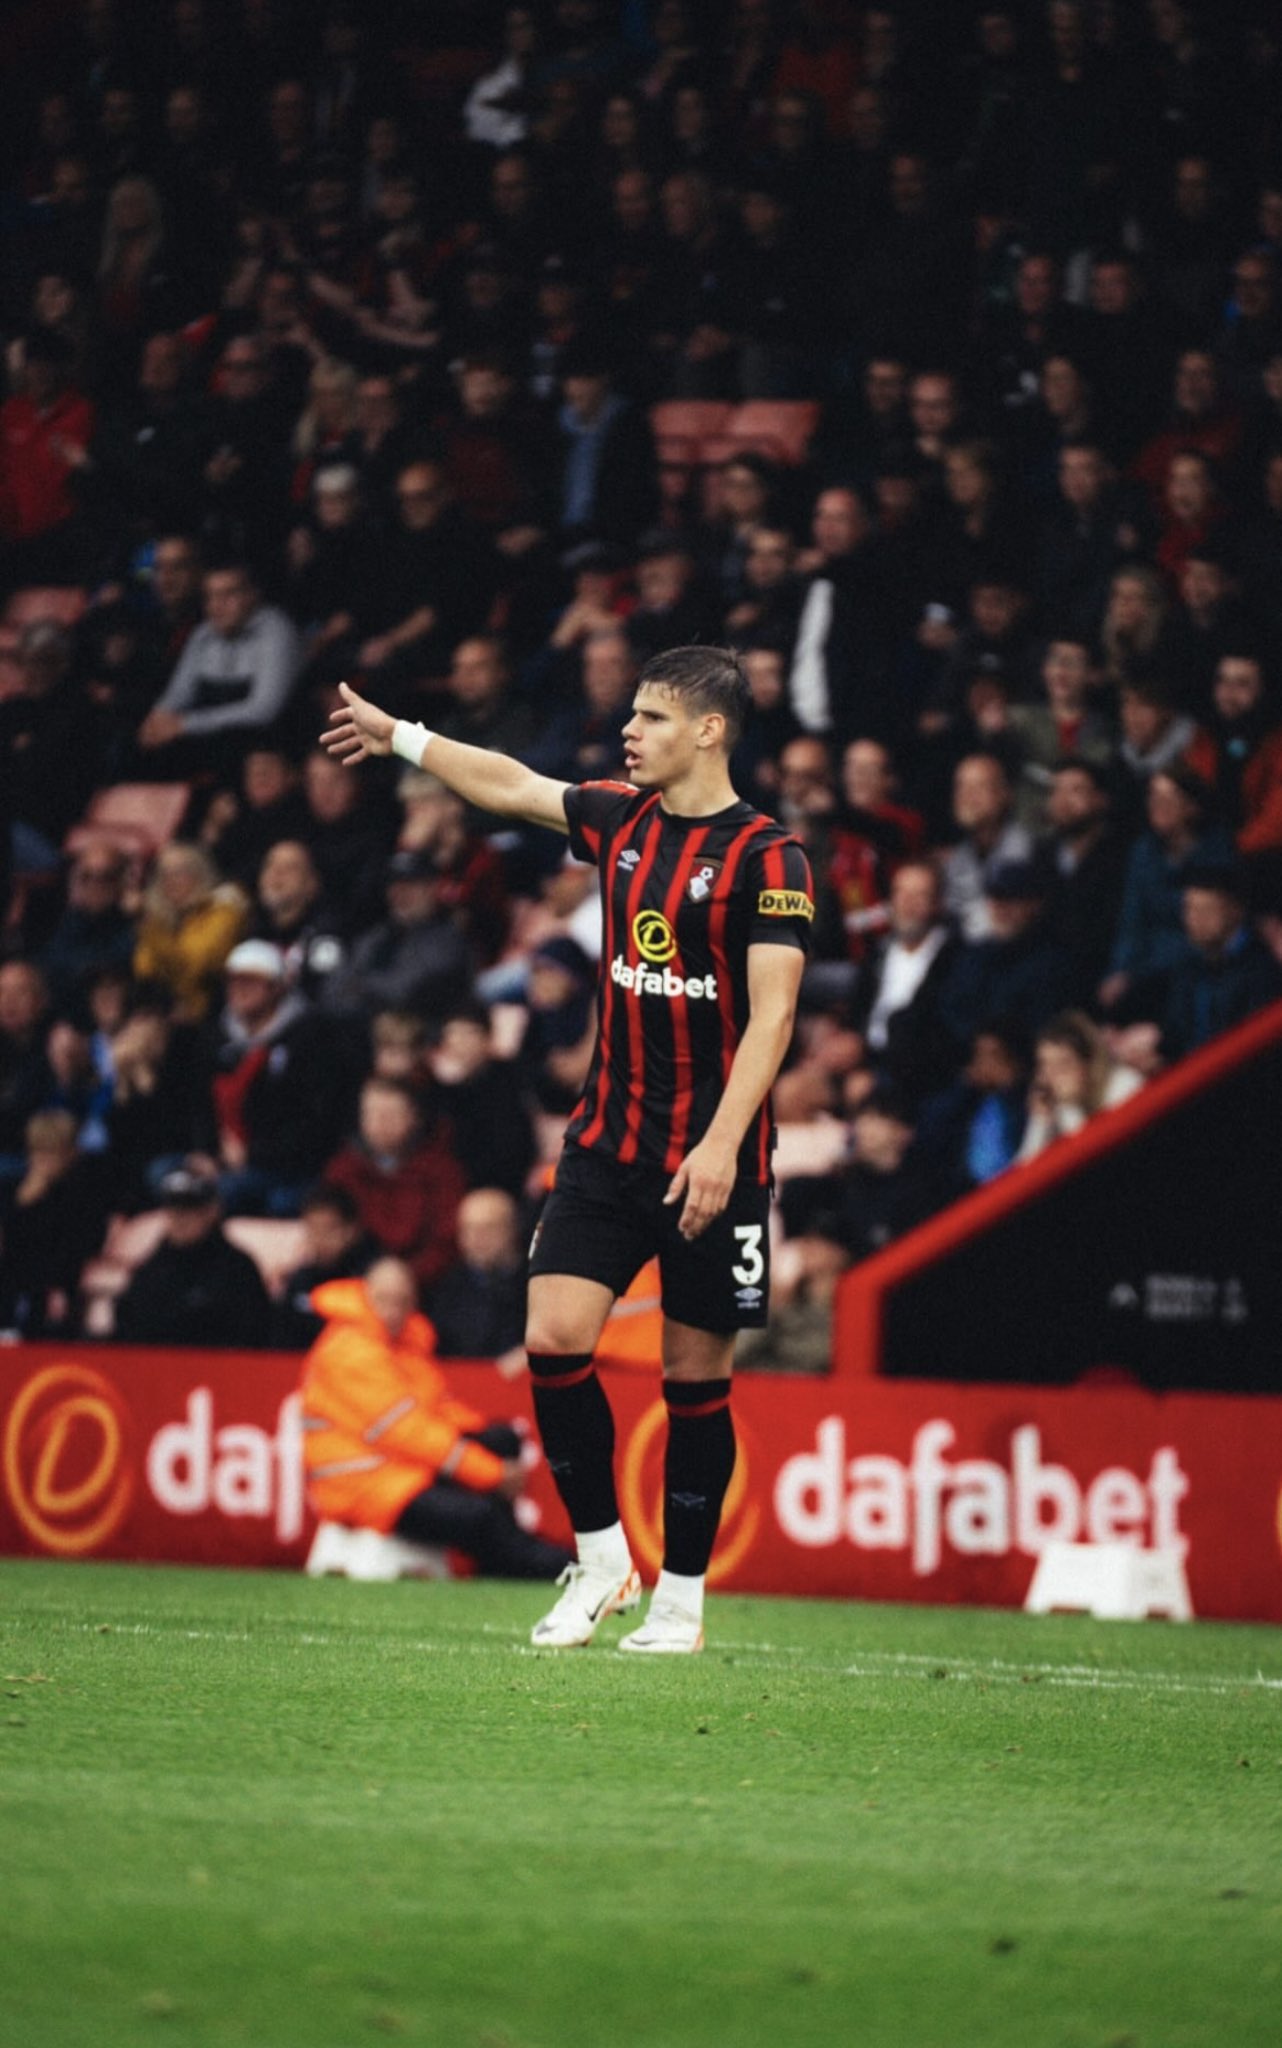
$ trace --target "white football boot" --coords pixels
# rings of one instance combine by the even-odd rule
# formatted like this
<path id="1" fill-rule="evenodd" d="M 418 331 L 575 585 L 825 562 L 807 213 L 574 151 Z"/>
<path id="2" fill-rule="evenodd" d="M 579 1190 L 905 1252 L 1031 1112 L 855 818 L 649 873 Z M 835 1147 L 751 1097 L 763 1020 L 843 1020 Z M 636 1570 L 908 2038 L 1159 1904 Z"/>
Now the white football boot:
<path id="1" fill-rule="evenodd" d="M 640 1603 L 642 1588 L 639 1573 L 629 1560 L 625 1573 L 580 1562 L 567 1566 L 556 1582 L 565 1589 L 552 1609 L 533 1628 L 530 1639 L 534 1647 L 569 1648 L 588 1645 L 600 1623 L 609 1615 L 633 1612 Z"/>
<path id="2" fill-rule="evenodd" d="M 622 1638 L 618 1646 L 621 1651 L 657 1654 L 689 1654 L 699 1652 L 705 1647 L 701 1615 L 656 1592 L 645 1620 L 639 1627 Z"/>

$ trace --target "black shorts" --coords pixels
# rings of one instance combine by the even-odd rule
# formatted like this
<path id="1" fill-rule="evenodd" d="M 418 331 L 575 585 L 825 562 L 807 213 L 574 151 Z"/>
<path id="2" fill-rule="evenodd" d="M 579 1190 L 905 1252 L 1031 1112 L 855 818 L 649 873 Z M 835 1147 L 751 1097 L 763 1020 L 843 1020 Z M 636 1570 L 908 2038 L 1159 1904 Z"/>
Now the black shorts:
<path id="1" fill-rule="evenodd" d="M 570 1144 L 561 1155 L 554 1184 L 530 1248 L 530 1275 L 566 1275 L 596 1280 L 621 1296 L 644 1264 L 657 1254 L 660 1268 L 663 1312 L 668 1318 L 717 1335 L 766 1325 L 769 1288 L 769 1193 L 765 1187 L 745 1179 L 737 1180 L 726 1209 L 692 1242 L 682 1237 L 677 1226 L 684 1202 L 663 1203 L 672 1176 L 645 1167 L 624 1166 Z"/>

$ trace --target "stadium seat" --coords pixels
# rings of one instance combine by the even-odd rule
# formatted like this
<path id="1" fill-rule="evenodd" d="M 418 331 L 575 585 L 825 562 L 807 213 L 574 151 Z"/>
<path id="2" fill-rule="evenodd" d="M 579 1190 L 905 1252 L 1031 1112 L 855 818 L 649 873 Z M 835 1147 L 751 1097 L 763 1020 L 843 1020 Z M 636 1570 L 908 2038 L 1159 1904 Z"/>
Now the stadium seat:
<path id="1" fill-rule="evenodd" d="M 353 1580 L 376 1582 L 410 1577 L 444 1579 L 452 1576 L 446 1551 L 437 1547 L 411 1543 L 394 1535 L 323 1521 L 318 1525 L 305 1566 L 308 1576 L 343 1576 Z"/>
<path id="2" fill-rule="evenodd" d="M 227 1239 L 254 1259 L 269 1293 L 275 1298 L 280 1295 L 287 1275 L 304 1261 L 307 1255 L 307 1239 L 303 1223 L 297 1219 L 236 1216 L 228 1219 L 224 1227 Z"/>
<path id="3" fill-rule="evenodd" d="M 744 403 L 736 409 L 722 431 L 734 450 L 752 450 L 786 466 L 796 467 L 804 461 L 819 419 L 820 406 L 813 401 L 774 401 L 757 400 Z"/>
<path id="4" fill-rule="evenodd" d="M 101 1251 L 82 1270 L 80 1284 L 86 1333 L 97 1338 L 109 1338 L 114 1332 L 115 1302 L 125 1289 L 135 1269 L 157 1249 L 164 1234 L 165 1218 L 163 1210 L 157 1209 L 130 1216 L 116 1216 L 111 1219 Z"/>
<path id="5" fill-rule="evenodd" d="M 731 406 L 723 401 L 669 400 L 652 404 L 649 415 L 658 457 L 663 524 L 681 525 L 689 509 L 691 498 L 706 475 L 705 442 L 720 433 L 731 415 Z"/>
<path id="6" fill-rule="evenodd" d="M 828 1174 L 836 1170 L 846 1157 L 849 1140 L 849 1126 L 840 1119 L 826 1116 L 814 1122 L 800 1123 L 780 1123 L 773 1163 L 776 1180 L 783 1181 L 793 1177 Z"/>
<path id="7" fill-rule="evenodd" d="M 709 437 L 724 431 L 734 409 L 728 401 L 666 400 L 654 403 L 649 410 L 651 428 L 657 444 L 669 440 L 700 444 Z"/>
<path id="8" fill-rule="evenodd" d="M 144 861 L 173 839 L 181 826 L 191 799 L 191 784 L 184 782 L 166 783 L 121 783 L 95 793 L 81 821 L 68 832 L 63 849 L 73 855 L 89 840 L 106 838 L 120 847 L 122 851 Z"/>
<path id="9" fill-rule="evenodd" d="M 16 647 L 23 631 L 30 625 L 49 621 L 70 628 L 77 623 L 87 608 L 87 592 L 79 586 L 41 585 L 19 589 L 7 600 L 0 621 L 0 651 L 11 653 Z"/>

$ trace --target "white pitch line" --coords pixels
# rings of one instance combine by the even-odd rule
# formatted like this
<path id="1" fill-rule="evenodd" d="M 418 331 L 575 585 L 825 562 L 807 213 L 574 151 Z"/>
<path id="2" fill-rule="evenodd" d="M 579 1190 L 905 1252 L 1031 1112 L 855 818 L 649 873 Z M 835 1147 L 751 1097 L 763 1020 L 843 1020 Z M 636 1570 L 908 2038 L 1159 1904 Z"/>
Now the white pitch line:
<path id="1" fill-rule="evenodd" d="M 835 1664 L 819 1661 L 804 1647 L 735 1640 L 714 1641 L 713 1649 L 790 1661 L 792 1668 L 858 1678 L 887 1678 L 898 1668 L 904 1677 L 926 1677 L 937 1671 L 962 1682 L 1019 1683 L 1044 1680 L 1057 1687 L 1121 1691 L 1145 1689 L 1182 1694 L 1234 1695 L 1243 1692 L 1282 1692 L 1282 1678 L 1259 1673 L 1239 1675 L 1189 1673 L 1032 1661 L 963 1658 L 937 1653 L 868 1650 L 857 1661 Z M 62 1632 L 112 1634 L 197 1641 L 294 1645 L 309 1648 L 341 1648 L 376 1645 L 424 1655 L 484 1654 L 488 1646 L 482 1642 L 448 1642 L 369 1631 L 339 1637 L 289 1631 L 269 1625 L 258 1631 L 183 1628 L 148 1622 L 75 1622 L 61 1623 Z M 522 1632 L 484 1622 L 479 1635 L 500 1638 L 522 1655 L 546 1655 L 521 1639 Z M 455 1624 L 441 1623 L 442 1634 L 474 1635 L 477 1631 Z"/>

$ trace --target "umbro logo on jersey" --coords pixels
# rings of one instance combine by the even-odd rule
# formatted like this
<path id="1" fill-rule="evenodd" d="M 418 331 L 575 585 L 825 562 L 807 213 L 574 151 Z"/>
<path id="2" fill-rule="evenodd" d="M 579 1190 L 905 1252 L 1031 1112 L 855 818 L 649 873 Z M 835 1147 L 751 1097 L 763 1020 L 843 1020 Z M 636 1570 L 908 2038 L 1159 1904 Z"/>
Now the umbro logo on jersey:
<path id="1" fill-rule="evenodd" d="M 633 870 L 639 865 L 641 858 L 640 852 L 633 848 L 627 848 L 619 856 L 618 865 L 627 870 Z"/>

